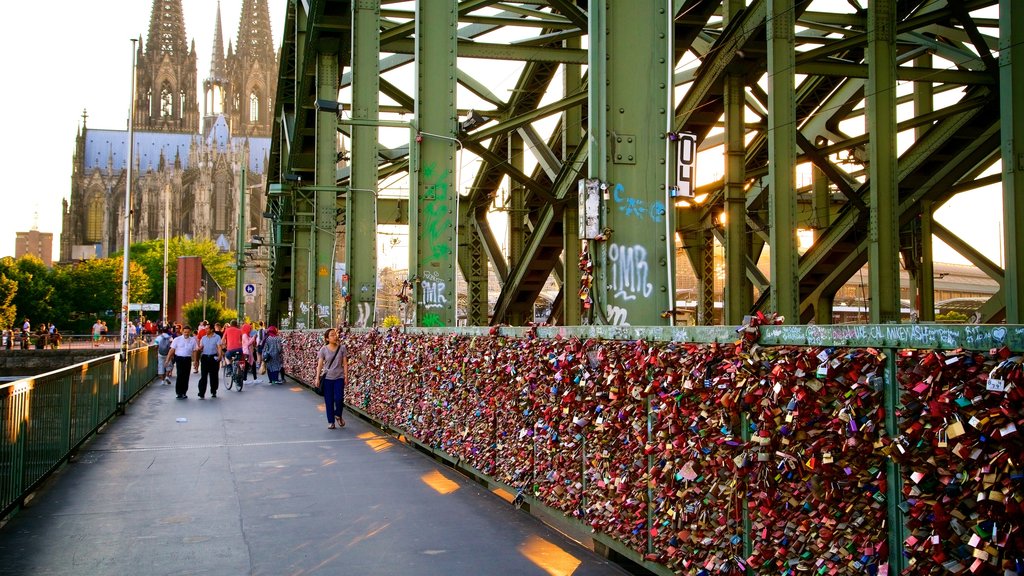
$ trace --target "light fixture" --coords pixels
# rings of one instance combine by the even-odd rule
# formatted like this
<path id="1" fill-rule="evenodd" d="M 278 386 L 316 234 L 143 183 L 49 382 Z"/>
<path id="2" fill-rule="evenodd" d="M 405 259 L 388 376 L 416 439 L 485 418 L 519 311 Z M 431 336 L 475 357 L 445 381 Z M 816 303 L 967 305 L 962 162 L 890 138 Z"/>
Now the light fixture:
<path id="1" fill-rule="evenodd" d="M 324 99 L 316 99 L 314 103 L 315 109 L 320 112 L 328 112 L 337 114 L 341 112 L 342 106 L 340 102 Z"/>
<path id="2" fill-rule="evenodd" d="M 462 133 L 467 133 L 473 129 L 486 123 L 489 119 L 483 116 L 476 111 L 471 109 L 468 114 L 466 119 L 461 121 L 459 124 L 459 131 Z"/>

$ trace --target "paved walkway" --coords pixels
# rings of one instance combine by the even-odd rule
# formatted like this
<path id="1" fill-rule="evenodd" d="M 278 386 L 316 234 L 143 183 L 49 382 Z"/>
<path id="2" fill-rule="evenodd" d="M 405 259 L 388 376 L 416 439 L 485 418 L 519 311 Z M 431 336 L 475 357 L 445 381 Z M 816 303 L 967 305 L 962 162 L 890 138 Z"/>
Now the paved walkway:
<path id="1" fill-rule="evenodd" d="M 569 540 L 477 484 L 350 415 L 345 429 L 328 430 L 321 398 L 295 384 L 277 386 L 249 381 L 242 392 L 221 390 L 216 399 L 196 399 L 198 375 L 193 375 L 188 400 L 176 400 L 173 386 L 151 385 L 104 431 L 82 449 L 74 462 L 60 470 L 0 532 L 0 575 L 70 574 L 351 575 L 558 575 L 623 575 L 622 569 Z"/>

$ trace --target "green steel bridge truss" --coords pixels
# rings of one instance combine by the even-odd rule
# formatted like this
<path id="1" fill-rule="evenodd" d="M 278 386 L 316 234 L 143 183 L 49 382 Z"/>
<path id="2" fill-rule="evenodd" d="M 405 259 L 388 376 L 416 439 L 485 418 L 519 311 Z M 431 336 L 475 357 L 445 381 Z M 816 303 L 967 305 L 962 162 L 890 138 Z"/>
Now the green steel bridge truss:
<path id="1" fill-rule="evenodd" d="M 409 323 L 420 326 L 526 324 L 546 285 L 557 285 L 549 319 L 556 324 L 672 325 L 676 316 L 675 254 L 684 252 L 698 278 L 698 323 L 712 324 L 715 239 L 725 248 L 723 323 L 734 326 L 754 310 L 778 312 L 790 323 L 831 322 L 834 294 L 868 263 L 871 323 L 900 321 L 899 267 L 908 269 L 924 322 L 933 319 L 932 236 L 941 238 L 1000 285 L 981 311 L 984 322 L 1022 323 L 1024 191 L 1024 99 L 1024 7 L 1012 0 L 777 0 L 542 0 L 515 2 L 484 0 L 294 0 L 286 12 L 266 200 L 272 229 L 269 316 L 291 328 L 378 324 L 378 224 L 409 225 Z M 933 211 L 954 195 L 985 186 L 1001 186 L 1004 229 L 1004 264 L 1000 265 L 932 219 Z M 721 178 L 693 189 L 688 179 L 691 150 L 722 150 Z M 800 255 L 796 229 L 814 230 L 815 244 Z M 499 196 L 508 230 L 495 230 L 493 215 Z M 384 193 L 398 178 L 408 192 L 399 198 Z M 766 251 L 771 260 L 768 276 L 755 265 Z M 382 142 L 383 131 L 398 135 L 399 144 Z M 335 272 L 335 261 L 345 262 L 344 275 Z"/>

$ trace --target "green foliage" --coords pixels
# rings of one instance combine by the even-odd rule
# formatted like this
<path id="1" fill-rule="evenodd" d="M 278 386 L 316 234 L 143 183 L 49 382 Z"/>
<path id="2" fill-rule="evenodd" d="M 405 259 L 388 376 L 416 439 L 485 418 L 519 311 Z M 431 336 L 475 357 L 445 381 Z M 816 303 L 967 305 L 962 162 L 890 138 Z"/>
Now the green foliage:
<path id="1" fill-rule="evenodd" d="M 5 274 L 0 273 L 0 329 L 13 327 L 16 317 L 16 308 L 13 303 L 14 298 L 17 292 L 18 286 L 16 282 L 7 278 Z"/>
<path id="2" fill-rule="evenodd" d="M 230 309 L 223 306 L 217 301 L 209 299 L 206 302 L 205 312 L 207 321 L 211 324 L 218 322 L 225 323 L 237 318 L 237 310 Z M 187 323 L 195 329 L 203 319 L 204 307 L 203 301 L 201 298 L 185 304 L 181 309 Z"/>
<path id="3" fill-rule="evenodd" d="M 34 326 L 41 322 L 50 322 L 56 320 L 51 304 L 51 299 L 54 293 L 53 278 L 53 271 L 46 267 L 40 259 L 34 256 L 29 255 L 16 259 L 9 257 L 0 258 L 0 274 L 15 283 L 16 287 L 11 304 L 14 308 L 15 322 L 19 322 L 24 318 L 28 317 Z"/>
<path id="4" fill-rule="evenodd" d="M 61 319 L 58 324 L 66 333 L 70 329 L 77 333 L 87 332 L 96 318 L 105 319 L 110 326 L 119 325 L 119 315 L 121 311 L 123 262 L 121 257 L 88 260 L 57 268 L 54 286 L 59 290 L 54 309 Z M 132 260 L 129 265 L 129 297 L 131 302 L 143 302 L 142 298 L 148 294 L 150 289 L 150 280 L 142 267 Z"/>
<path id="5" fill-rule="evenodd" d="M 179 256 L 197 256 L 201 258 L 204 266 L 213 278 L 223 287 L 233 286 L 234 280 L 234 271 L 232 267 L 235 257 L 233 252 L 220 252 L 213 240 L 192 240 L 181 237 L 170 238 L 168 245 L 168 292 L 175 293 L 177 271 L 177 260 Z M 139 243 L 132 244 L 130 254 L 131 262 L 138 262 L 152 281 L 150 290 L 140 302 L 162 302 L 163 257 L 164 247 L 163 238 Z"/>
<path id="6" fill-rule="evenodd" d="M 952 310 L 944 314 L 935 315 L 935 321 L 941 323 L 958 324 L 962 324 L 966 323 L 968 319 L 967 315 L 954 310 Z"/>

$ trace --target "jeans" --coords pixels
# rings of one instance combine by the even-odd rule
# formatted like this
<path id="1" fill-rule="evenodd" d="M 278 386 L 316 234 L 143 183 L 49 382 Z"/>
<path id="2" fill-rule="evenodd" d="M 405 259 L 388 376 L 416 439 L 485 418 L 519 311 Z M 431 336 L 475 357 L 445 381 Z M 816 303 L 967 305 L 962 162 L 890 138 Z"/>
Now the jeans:
<path id="1" fill-rule="evenodd" d="M 326 408 L 326 415 L 328 422 L 334 424 L 336 416 L 342 417 L 342 411 L 344 404 L 344 378 L 341 378 L 333 380 L 324 378 L 323 383 L 323 389 Z"/>

